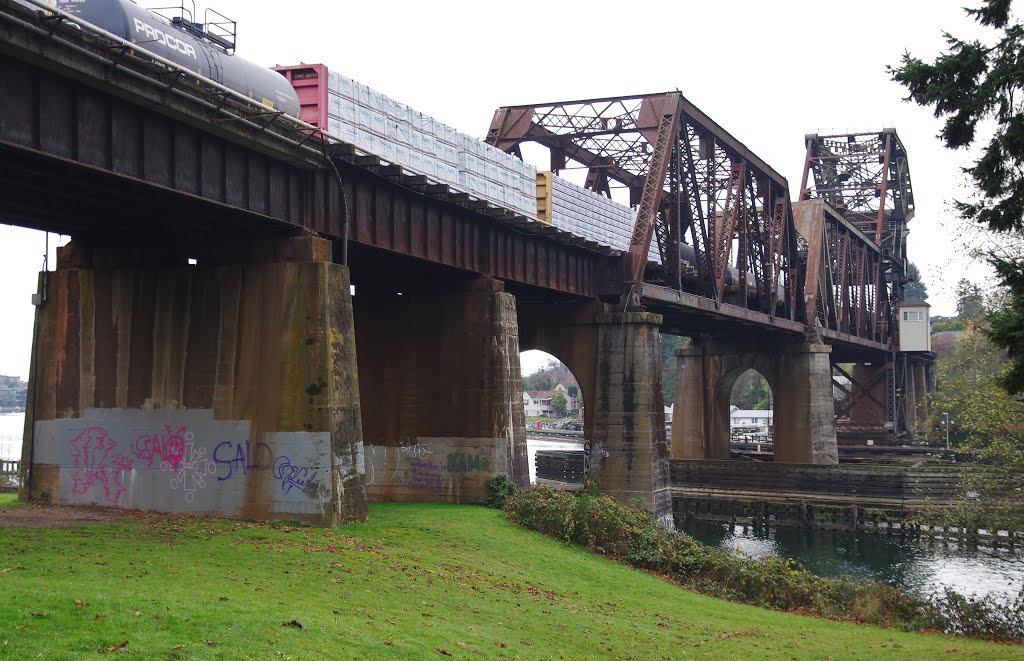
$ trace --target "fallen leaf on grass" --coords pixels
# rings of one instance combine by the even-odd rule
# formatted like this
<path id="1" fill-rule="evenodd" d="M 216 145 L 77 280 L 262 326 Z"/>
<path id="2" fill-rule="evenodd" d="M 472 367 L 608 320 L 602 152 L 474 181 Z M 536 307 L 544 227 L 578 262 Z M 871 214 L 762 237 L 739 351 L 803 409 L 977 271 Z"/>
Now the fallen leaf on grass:
<path id="1" fill-rule="evenodd" d="M 48 617 L 50 613 L 44 612 L 40 612 L 38 613 L 29 611 L 29 614 L 35 617 L 42 618 Z"/>
<path id="2" fill-rule="evenodd" d="M 282 627 L 292 627 L 301 629 L 305 628 L 298 620 L 294 619 L 289 622 L 282 623 Z"/>
<path id="3" fill-rule="evenodd" d="M 184 644 L 179 644 L 172 647 L 171 650 L 176 651 L 180 650 L 187 646 L 187 644 L 182 643 Z"/>
<path id="4" fill-rule="evenodd" d="M 466 643 L 461 641 L 457 641 L 457 645 L 464 648 L 468 646 L 467 645 Z"/>
<path id="5" fill-rule="evenodd" d="M 507 646 L 505 643 L 496 641 L 494 644 L 500 648 L 507 648 Z"/>
<path id="6" fill-rule="evenodd" d="M 27 630 L 27 627 L 22 625 L 19 625 L 15 627 L 17 631 L 23 631 Z"/>
<path id="7" fill-rule="evenodd" d="M 135 617 L 139 617 L 142 615 L 141 611 L 135 610 L 131 614 Z"/>
<path id="8" fill-rule="evenodd" d="M 118 644 L 113 645 L 99 651 L 100 653 L 109 652 L 126 651 L 124 648 L 128 646 L 129 642 L 130 641 L 126 640 Z"/>
<path id="9" fill-rule="evenodd" d="M 439 647 L 435 647 L 436 651 L 441 654 L 445 656 L 452 656 L 451 652 L 445 649 Z"/>
<path id="10" fill-rule="evenodd" d="M 202 641 L 206 644 L 210 646 L 223 644 L 223 641 L 206 640 Z"/>
<path id="11" fill-rule="evenodd" d="M 87 607 L 91 605 L 90 603 L 86 602 L 85 602 L 81 599 L 77 599 L 74 601 L 74 605 L 83 607 Z"/>
<path id="12" fill-rule="evenodd" d="M 944 652 L 951 653 L 955 653 L 961 651 L 957 648 L 949 648 L 944 650 L 946 651 Z"/>
<path id="13" fill-rule="evenodd" d="M 217 598 L 218 601 L 228 601 L 228 598 L 223 596 Z"/>
<path id="14" fill-rule="evenodd" d="M 95 613 L 94 619 L 98 620 L 103 618 L 107 616 L 105 614 L 97 613 L 96 615 Z"/>

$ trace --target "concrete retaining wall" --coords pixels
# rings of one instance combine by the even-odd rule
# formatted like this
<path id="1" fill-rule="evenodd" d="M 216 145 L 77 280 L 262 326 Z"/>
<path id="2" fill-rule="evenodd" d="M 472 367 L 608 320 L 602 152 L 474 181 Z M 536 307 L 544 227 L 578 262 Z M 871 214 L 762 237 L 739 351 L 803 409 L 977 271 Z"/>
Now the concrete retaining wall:
<path id="1" fill-rule="evenodd" d="M 486 482 L 498 475 L 509 476 L 509 446 L 507 438 L 473 439 L 439 438 L 407 439 L 401 446 L 366 446 L 366 461 L 367 498 L 372 501 L 420 501 L 427 500 L 456 503 L 468 503 L 481 502 L 486 496 Z"/>

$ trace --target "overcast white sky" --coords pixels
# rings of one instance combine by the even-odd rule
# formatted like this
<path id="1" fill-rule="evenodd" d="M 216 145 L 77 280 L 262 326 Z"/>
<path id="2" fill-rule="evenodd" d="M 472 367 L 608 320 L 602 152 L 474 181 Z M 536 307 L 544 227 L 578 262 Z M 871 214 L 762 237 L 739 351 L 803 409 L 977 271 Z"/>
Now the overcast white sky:
<path id="1" fill-rule="evenodd" d="M 944 150 L 935 137 L 941 127 L 928 111 L 903 101 L 903 88 L 888 80 L 885 65 L 897 65 L 904 50 L 928 59 L 943 50 L 942 29 L 958 35 L 978 34 L 960 8 L 974 0 L 862 0 L 856 3 L 827 0 L 751 0 L 620 2 L 589 1 L 520 3 L 434 1 L 334 3 L 318 1 L 197 0 L 238 21 L 238 54 L 265 65 L 321 62 L 471 135 L 484 136 L 495 108 L 507 105 L 678 90 L 788 179 L 793 192 L 800 186 L 805 133 L 868 131 L 895 126 L 909 152 L 917 212 L 908 241 L 910 258 L 919 266 L 928 287 L 933 314 L 955 314 L 952 292 L 959 277 L 985 282 L 988 270 L 969 263 L 947 203 L 964 192 L 961 171 L 967 157 Z M 33 316 L 30 300 L 42 260 L 44 235 L 0 224 L 0 308 L 5 319 L 0 344 L 0 374 L 28 376 Z M 535 370 L 534 361 L 524 361 L 524 374 Z M 149 0 L 148 6 L 171 5 L 165 0 Z"/>

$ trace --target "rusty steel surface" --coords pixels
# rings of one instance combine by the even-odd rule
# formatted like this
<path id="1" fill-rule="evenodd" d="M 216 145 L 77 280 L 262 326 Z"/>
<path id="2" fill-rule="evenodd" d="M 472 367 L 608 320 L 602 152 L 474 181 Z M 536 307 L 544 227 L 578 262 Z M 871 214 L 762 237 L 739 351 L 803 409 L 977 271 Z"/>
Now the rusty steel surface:
<path id="1" fill-rule="evenodd" d="M 785 179 L 677 92 L 505 107 L 496 110 L 486 140 L 502 150 L 521 155 L 520 145 L 529 141 L 549 148 L 552 170 L 558 172 L 574 162 L 587 169 L 586 188 L 610 196 L 613 185 L 628 188 L 630 203 L 638 210 L 621 294 L 624 301 L 636 303 L 634 295 L 641 283 L 663 286 L 763 314 L 802 323 L 803 309 L 795 303 L 802 298 L 801 263 Z M 663 265 L 647 262 L 652 237 L 657 239 Z M 694 249 L 695 264 L 683 264 L 680 256 L 685 242 Z"/>
<path id="2" fill-rule="evenodd" d="M 683 329 L 732 319 L 746 327 L 792 332 L 820 317 L 819 309 L 802 306 L 806 264 L 798 243 L 785 179 L 678 93 L 500 109 L 488 139 L 511 152 L 526 139 L 551 144 L 554 167 L 578 160 L 588 167 L 588 187 L 609 194 L 611 185 L 625 185 L 645 211 L 629 252 L 624 255 L 471 198 L 422 177 L 411 177 L 374 157 L 331 149 L 345 189 L 309 135 L 287 131 L 264 117 L 218 106 L 208 90 L 192 89 L 116 49 L 0 0 L 0 168 L 0 216 L 4 222 L 93 239 L 167 242 L 174 254 L 205 239 L 312 231 L 337 241 L 347 235 L 354 248 L 353 281 L 415 271 L 420 278 L 440 277 L 439 266 L 453 274 L 495 276 L 531 295 L 580 299 L 620 300 L 628 282 L 667 288 L 683 298 L 711 302 L 716 311 L 712 317 L 666 296 L 637 295 Z M 871 257 L 858 254 L 844 260 L 833 281 L 852 290 L 827 306 L 825 331 L 838 343 L 878 345 L 883 326 L 875 321 L 871 284 L 878 271 Z M 646 261 L 652 240 L 669 259 L 665 267 Z M 681 263 L 681 248 L 687 240 L 695 249 L 695 264 Z"/>
<path id="3" fill-rule="evenodd" d="M 915 213 L 912 186 L 907 152 L 895 130 L 888 128 L 876 133 L 855 133 L 823 136 L 811 134 L 805 137 L 806 149 L 805 165 L 801 186 L 801 200 L 821 199 L 827 202 L 846 220 L 854 225 L 882 248 L 886 262 L 884 268 L 889 273 L 893 302 L 900 302 L 906 278 L 906 255 L 907 225 Z"/>
<path id="4" fill-rule="evenodd" d="M 888 346 L 891 340 L 890 331 L 894 323 L 894 308 L 891 301 L 890 285 L 885 278 L 889 263 L 879 247 L 823 200 L 810 200 L 796 203 L 794 209 L 798 229 L 807 246 L 807 265 L 805 285 L 805 316 L 812 320 L 828 335 L 834 337 L 851 336 Z"/>

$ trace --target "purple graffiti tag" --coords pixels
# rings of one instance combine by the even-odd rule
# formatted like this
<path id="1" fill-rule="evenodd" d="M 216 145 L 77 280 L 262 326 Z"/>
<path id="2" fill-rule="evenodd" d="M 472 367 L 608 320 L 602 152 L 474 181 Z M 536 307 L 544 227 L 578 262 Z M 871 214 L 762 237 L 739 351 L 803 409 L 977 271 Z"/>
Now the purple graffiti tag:
<path id="1" fill-rule="evenodd" d="M 247 440 L 242 443 L 236 444 L 227 440 L 217 444 L 214 449 L 212 458 L 215 464 L 226 470 L 226 474 L 218 474 L 217 481 L 224 481 L 230 479 L 239 470 L 244 476 L 249 470 L 273 468 L 274 462 L 274 451 L 266 444 L 261 442 L 251 443 Z"/>
<path id="2" fill-rule="evenodd" d="M 117 445 L 105 429 L 98 427 L 89 427 L 69 442 L 75 472 L 73 479 L 73 492 L 77 494 L 85 494 L 95 481 L 103 484 L 105 496 L 108 501 L 116 504 L 126 489 L 118 479 L 120 471 L 132 470 L 132 460 L 126 456 L 117 452 Z"/>
<path id="3" fill-rule="evenodd" d="M 292 465 L 290 459 L 286 456 L 280 456 L 275 462 L 272 475 L 281 482 L 281 489 L 287 494 L 295 487 L 307 495 L 315 495 L 317 488 L 317 471 L 309 468 Z"/>
<path id="4" fill-rule="evenodd" d="M 159 432 L 149 435 L 142 435 L 132 444 L 132 452 L 138 459 L 148 461 L 148 467 L 152 468 L 154 460 L 160 458 L 160 469 L 177 471 L 185 457 L 187 440 L 191 440 L 192 436 L 183 425 L 173 432 L 171 426 L 165 424 L 166 434 Z"/>
<path id="5" fill-rule="evenodd" d="M 424 489 L 440 495 L 447 470 L 445 466 L 426 461 L 412 461 L 410 464 L 410 470 L 408 474 L 408 479 L 403 482 L 403 486 L 409 488 Z"/>

